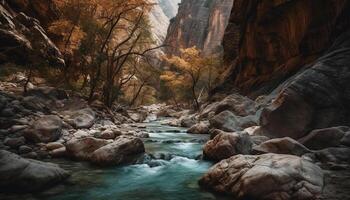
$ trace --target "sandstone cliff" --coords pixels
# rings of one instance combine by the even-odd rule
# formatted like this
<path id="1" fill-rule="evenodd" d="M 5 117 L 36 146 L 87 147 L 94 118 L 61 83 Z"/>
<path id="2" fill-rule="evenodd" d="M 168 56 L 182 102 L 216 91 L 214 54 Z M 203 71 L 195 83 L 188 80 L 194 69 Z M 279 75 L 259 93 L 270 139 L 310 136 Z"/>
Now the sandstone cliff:
<path id="1" fill-rule="evenodd" d="M 180 5 L 177 16 L 173 19 L 171 21 L 165 43 L 171 46 L 167 50 L 168 54 L 179 54 L 179 48 L 186 48 L 194 46 L 202 50 L 204 54 L 208 54 L 217 53 L 222 51 L 221 43 L 229 18 L 233 0 L 183 0 Z"/>
<path id="2" fill-rule="evenodd" d="M 294 74 L 305 65 L 312 62 L 322 54 L 331 44 L 339 33 L 344 29 L 346 20 L 340 20 L 340 17 L 346 13 L 348 1 L 344 0 L 274 0 L 268 1 L 246 0 L 235 0 L 228 26 L 223 42 L 225 50 L 225 56 L 226 62 L 230 67 L 226 81 L 217 91 L 226 91 L 236 87 L 243 93 L 255 96 L 269 91 L 275 87 L 282 81 Z"/>

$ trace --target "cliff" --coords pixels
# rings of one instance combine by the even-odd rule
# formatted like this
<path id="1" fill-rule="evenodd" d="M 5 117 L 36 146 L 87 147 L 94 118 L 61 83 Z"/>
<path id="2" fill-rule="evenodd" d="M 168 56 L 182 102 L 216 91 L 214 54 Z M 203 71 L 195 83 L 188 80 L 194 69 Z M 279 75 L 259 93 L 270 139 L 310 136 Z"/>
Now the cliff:
<path id="1" fill-rule="evenodd" d="M 223 42 L 224 46 L 226 64 L 230 66 L 227 74 L 226 81 L 214 92 L 221 91 L 229 91 L 235 88 L 241 92 L 252 96 L 256 96 L 269 92 L 285 79 L 291 76 L 304 66 L 312 62 L 321 55 L 331 44 L 344 27 L 345 20 L 340 20 L 340 16 L 345 15 L 348 1 L 344 0 L 274 0 L 268 1 L 246 0 L 235 0 Z"/>
<path id="2" fill-rule="evenodd" d="M 47 1 L 38 1 L 38 3 L 30 3 L 27 1 L 19 1 L 0 2 L 0 39 L 1 43 L 0 58 L 0 64 L 11 62 L 21 65 L 36 64 L 41 64 L 45 63 L 54 66 L 63 66 L 64 62 L 61 53 L 53 42 L 49 38 L 46 33 L 39 20 L 28 15 L 26 13 L 31 14 L 40 18 L 45 18 L 44 25 L 50 22 L 50 17 L 55 18 L 56 14 L 51 8 L 52 1 L 50 5 Z"/>
<path id="3" fill-rule="evenodd" d="M 166 51 L 167 54 L 179 54 L 179 48 L 186 48 L 194 46 L 202 50 L 205 55 L 222 52 L 222 48 L 221 43 L 229 18 L 233 0 L 183 0 L 180 5 L 178 13 L 176 17 L 172 19 L 169 27 L 165 43 L 171 46 Z"/>

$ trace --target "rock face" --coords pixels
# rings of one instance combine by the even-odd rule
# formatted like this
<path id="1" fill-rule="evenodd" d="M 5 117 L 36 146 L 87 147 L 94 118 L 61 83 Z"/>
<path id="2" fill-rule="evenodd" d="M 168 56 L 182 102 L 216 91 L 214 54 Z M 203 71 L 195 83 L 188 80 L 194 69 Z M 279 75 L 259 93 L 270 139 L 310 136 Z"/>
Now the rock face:
<path id="1" fill-rule="evenodd" d="M 350 45 L 350 32 L 345 32 L 340 36 L 326 53 L 309 67 L 301 71 L 282 85 L 281 89 L 276 89 L 277 96 L 273 102 L 266 108 L 262 112 L 260 122 L 263 132 L 271 137 L 282 137 L 286 136 L 291 138 L 298 139 L 304 136 L 312 130 L 317 129 L 349 124 L 350 115 L 349 101 L 350 103 L 350 86 L 349 82 L 350 78 Z"/>
<path id="2" fill-rule="evenodd" d="M 194 46 L 202 50 L 204 54 L 208 54 L 217 53 L 222 51 L 221 43 L 230 14 L 233 0 L 215 0 L 211 1 L 203 0 L 183 0 L 180 5 L 177 16 L 171 20 L 165 43 L 172 47 L 166 49 L 166 54 L 179 54 L 179 48 L 186 48 Z"/>
<path id="3" fill-rule="evenodd" d="M 209 141 L 205 144 L 203 152 L 205 158 L 210 160 L 221 161 L 219 160 L 225 159 L 238 154 L 249 154 L 251 151 L 253 142 L 251 140 L 248 134 L 244 133 L 232 133 L 222 132 Z"/>
<path id="4" fill-rule="evenodd" d="M 176 15 L 178 8 L 178 3 L 182 2 L 180 0 L 152 0 L 152 3 L 154 3 L 157 5 L 154 5 L 150 13 L 149 17 L 152 28 L 153 37 L 157 43 L 157 44 L 161 45 L 164 41 L 167 34 L 167 30 L 169 26 L 170 20 L 171 19 Z"/>
<path id="5" fill-rule="evenodd" d="M 48 64 L 54 66 L 64 66 L 64 61 L 60 52 L 53 42 L 48 37 L 45 31 L 40 25 L 39 21 L 21 12 L 17 13 L 5 2 L 1 0 L 0 7 L 0 35 L 1 45 L 3 50 L 0 53 L 0 63 L 11 62 L 22 65 L 30 63 L 37 64 Z M 31 11 L 35 10 L 45 12 L 43 8 L 49 5 L 42 4 L 43 0 L 40 0 L 41 4 L 37 3 L 32 4 L 27 1 L 11 1 L 10 5 L 17 8 L 20 12 L 22 8 L 29 13 L 29 4 L 30 4 L 37 8 Z M 51 15 L 43 15 L 45 18 Z"/>
<path id="6" fill-rule="evenodd" d="M 11 191 L 30 192 L 42 190 L 54 185 L 64 180 L 69 177 L 69 173 L 61 168 L 57 165 L 33 160 L 25 159 L 15 154 L 6 151 L 0 150 L 0 190 L 8 192 Z"/>
<path id="7" fill-rule="evenodd" d="M 337 36 L 349 27 L 349 0 L 333 0 L 325 1 L 309 0 L 303 1 L 293 0 L 271 1 L 241 0 L 235 0 L 224 39 L 223 43 L 225 50 L 226 62 L 231 66 L 225 83 L 216 91 L 223 91 L 238 88 L 242 93 L 254 95 L 271 90 L 288 77 L 295 73 L 307 64 L 312 62 L 321 55 L 323 51 L 327 50 Z"/>
<path id="8" fill-rule="evenodd" d="M 296 199 L 300 200 L 317 199 L 322 192 L 324 183 L 322 170 L 316 165 L 299 157 L 289 155 L 267 154 L 256 156 L 250 156 L 238 155 L 222 161 L 211 168 L 209 171 L 199 182 L 201 186 L 211 189 L 217 192 L 231 194 L 236 199 L 244 199 L 289 200 Z"/>

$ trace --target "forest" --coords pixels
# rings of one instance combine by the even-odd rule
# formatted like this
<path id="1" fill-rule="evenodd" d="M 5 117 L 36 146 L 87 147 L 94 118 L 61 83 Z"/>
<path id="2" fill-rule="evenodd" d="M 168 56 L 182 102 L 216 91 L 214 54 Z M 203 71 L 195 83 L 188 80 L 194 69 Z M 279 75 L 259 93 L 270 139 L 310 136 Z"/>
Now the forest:
<path id="1" fill-rule="evenodd" d="M 74 200 L 79 199 L 90 200 L 122 199 L 129 200 L 229 200 L 335 200 L 350 199 L 350 0 L 107 0 L 0 0 L 0 200 Z"/>

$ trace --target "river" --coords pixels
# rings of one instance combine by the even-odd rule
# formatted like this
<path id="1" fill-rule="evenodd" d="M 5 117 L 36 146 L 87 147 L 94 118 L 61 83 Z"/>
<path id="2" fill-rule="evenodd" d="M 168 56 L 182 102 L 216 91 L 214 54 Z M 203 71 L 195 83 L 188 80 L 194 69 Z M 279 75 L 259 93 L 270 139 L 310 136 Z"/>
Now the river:
<path id="1" fill-rule="evenodd" d="M 198 179 L 212 166 L 212 163 L 201 160 L 202 148 L 203 144 L 208 140 L 208 135 L 192 135 L 186 133 L 186 129 L 177 127 L 173 127 L 162 125 L 160 121 L 141 124 L 146 131 L 149 132 L 150 137 L 144 140 L 146 151 L 147 154 L 134 165 L 106 168 L 96 168 L 86 163 L 61 160 L 54 160 L 62 167 L 72 172 L 72 176 L 66 184 L 54 188 L 42 193 L 34 195 L 30 195 L 30 199 L 71 200 L 209 200 L 226 199 L 200 189 L 197 183 Z M 20 199 L 28 199 L 24 197 Z"/>

